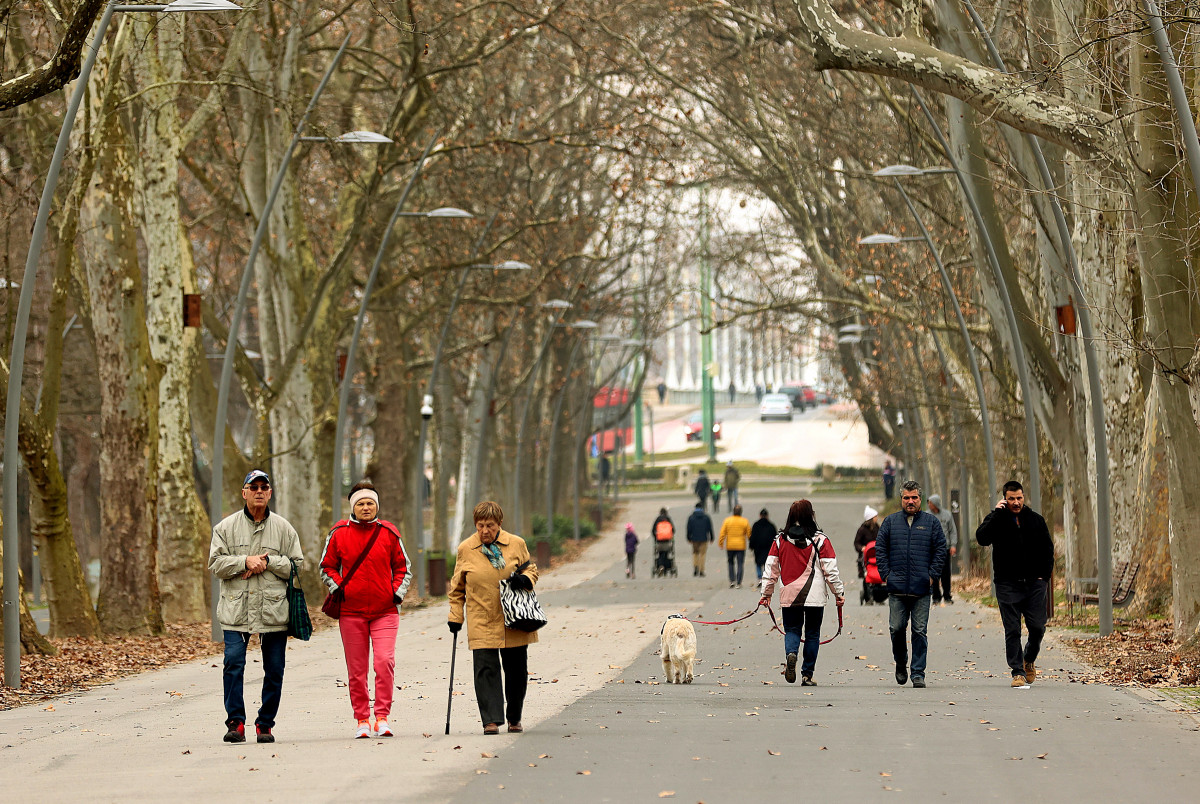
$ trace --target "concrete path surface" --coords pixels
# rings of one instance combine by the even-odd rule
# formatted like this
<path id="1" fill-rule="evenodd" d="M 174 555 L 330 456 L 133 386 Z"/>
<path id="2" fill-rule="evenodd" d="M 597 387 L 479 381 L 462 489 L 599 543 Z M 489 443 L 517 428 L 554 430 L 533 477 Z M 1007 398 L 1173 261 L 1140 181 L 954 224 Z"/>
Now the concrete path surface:
<path id="1" fill-rule="evenodd" d="M 679 578 L 651 579 L 649 546 L 644 540 L 635 581 L 624 578 L 620 532 L 610 532 L 575 565 L 549 571 L 538 587 L 551 622 L 530 652 L 530 685 L 522 735 L 483 736 L 471 684 L 470 652 L 460 638 L 451 734 L 444 735 L 451 644 L 443 607 L 404 614 L 397 645 L 397 689 L 391 740 L 354 740 L 340 642 L 332 630 L 291 646 L 276 745 L 223 745 L 219 658 L 138 676 L 48 704 L 0 712 L 0 799 L 6 802 L 57 800 L 314 801 L 647 801 L 662 798 L 711 802 L 818 795 L 839 800 L 1045 800 L 1084 797 L 1099 801 L 1195 800 L 1200 739 L 1195 721 L 1120 690 L 1067 682 L 1071 661 L 1051 639 L 1039 663 L 1044 673 L 1030 689 L 1010 690 L 998 615 L 966 604 L 933 609 L 927 690 L 900 687 L 893 681 L 885 606 L 859 606 L 851 543 L 863 499 L 814 499 L 818 519 L 833 539 L 849 584 L 846 631 L 821 650 L 814 689 L 784 683 L 782 641 L 763 612 L 734 627 L 698 626 L 699 661 L 693 685 L 662 685 L 658 632 L 667 613 L 683 612 L 693 619 L 732 619 L 752 609 L 758 597 L 749 579 L 741 590 L 728 588 L 723 554 L 711 549 L 705 578 L 693 578 L 687 544 L 678 543 Z M 657 507 L 670 504 L 678 527 L 689 509 L 685 495 L 635 497 L 625 514 L 646 538 Z M 752 512 L 766 504 L 781 525 L 789 490 L 756 490 L 741 501 Z M 258 703 L 257 663 L 247 678 L 247 708 Z M 824 630 L 832 635 L 837 617 L 830 606 Z"/>

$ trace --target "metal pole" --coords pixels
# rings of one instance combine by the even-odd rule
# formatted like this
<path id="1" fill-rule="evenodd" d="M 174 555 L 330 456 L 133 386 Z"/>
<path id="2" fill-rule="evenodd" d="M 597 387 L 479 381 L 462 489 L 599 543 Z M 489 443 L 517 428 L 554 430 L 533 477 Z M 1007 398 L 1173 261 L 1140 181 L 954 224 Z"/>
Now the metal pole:
<path id="1" fill-rule="evenodd" d="M 1026 139 L 1034 153 L 1040 176 L 1051 203 L 1061 244 L 1068 259 L 1068 277 L 1075 293 L 1080 299 L 1078 317 L 1087 369 L 1096 467 L 1097 499 L 1096 503 L 1097 543 L 1097 565 L 1100 635 L 1111 635 L 1113 627 L 1112 598 L 1111 501 L 1105 416 L 1093 327 L 1081 280 L 1077 256 L 1060 202 L 1054 190 L 1054 183 L 1038 139 L 1031 134 L 1025 134 Z M 1153 0 L 1146 0 L 1146 6 L 1151 15 L 1151 25 L 1167 77 L 1182 132 L 1195 190 L 1200 198 L 1200 146 L 1187 99 L 1158 10 Z M 1008 72 L 991 37 L 971 3 L 967 0 L 966 5 L 975 25 L 982 33 L 991 57 L 1001 71 Z"/>
<path id="2" fill-rule="evenodd" d="M 20 620 L 17 482 L 21 464 L 18 449 L 24 359 L 29 319 L 42 247 L 55 192 L 73 124 L 106 31 L 114 11 L 114 3 L 110 1 L 104 8 L 66 109 L 36 216 L 19 299 L 9 366 L 9 382 L 7 391 L 4 448 L 3 506 L 4 666 L 4 684 L 14 689 L 20 689 Z"/>
<path id="3" fill-rule="evenodd" d="M 654 415 L 653 408 L 650 404 L 646 404 L 646 408 L 649 418 L 650 448 L 650 462 L 652 467 L 654 464 L 655 451 L 654 432 Z"/>
<path id="4" fill-rule="evenodd" d="M 238 343 L 238 335 L 252 277 L 256 257 L 269 226 L 270 214 L 283 182 L 291 159 L 312 111 L 344 54 L 350 39 L 347 35 L 325 73 L 295 129 L 294 135 L 282 158 L 260 218 L 242 274 L 238 293 L 231 319 L 218 390 L 218 397 L 213 440 L 212 481 L 210 508 L 210 521 L 214 528 L 222 518 L 223 457 L 228 403 L 234 359 Z M 212 637 L 214 641 L 223 641 L 222 630 L 216 616 L 216 609 L 220 594 L 220 581 L 214 576 L 212 580 Z"/>
<path id="5" fill-rule="evenodd" d="M 960 504 L 960 522 L 970 522 L 970 479 L 969 468 L 961 419 L 956 415 L 954 425 L 956 444 L 960 462 L 960 484 L 962 492 Z M 962 545 L 962 552 L 959 558 L 964 575 L 970 572 L 971 539 L 962 537 L 962 527 L 959 526 L 959 540 Z M 949 366 L 937 337 L 931 333 L 932 338 L 943 372 L 949 377 Z M 945 499 L 952 499 L 948 493 Z"/>
<path id="6" fill-rule="evenodd" d="M 974 348 L 957 295 L 952 285 L 947 271 L 931 236 L 920 217 L 908 194 L 898 179 L 894 179 L 895 186 L 899 191 L 918 226 L 938 269 L 945 293 L 949 298 L 954 309 L 960 333 L 964 341 L 979 404 L 988 475 L 989 493 L 997 493 L 998 488 L 995 469 L 993 445 L 988 408 L 985 391 Z"/>
<path id="7" fill-rule="evenodd" d="M 430 139 L 407 182 L 396 205 L 385 229 L 364 289 L 351 340 L 348 347 L 346 362 L 339 393 L 339 402 L 336 422 L 333 461 L 331 505 L 332 522 L 336 523 L 341 519 L 342 503 L 343 452 L 348 403 L 354 370 L 357 350 L 369 303 L 393 228 L 404 206 L 430 152 L 438 137 L 437 132 Z"/>
<path id="8" fill-rule="evenodd" d="M 981 236 L 1005 312 L 1006 321 L 1013 343 L 1014 358 L 1021 388 L 1024 413 L 1026 421 L 1026 442 L 1030 473 L 1028 484 L 1030 503 L 1035 510 L 1040 509 L 1040 464 L 1038 453 L 1036 416 L 1033 409 L 1032 386 L 1025 352 L 1007 283 L 993 242 L 968 180 L 955 158 L 947 140 L 922 97 L 915 87 L 910 87 L 931 126 L 956 176 Z"/>
<path id="9" fill-rule="evenodd" d="M 713 396 L 713 379 L 710 373 L 710 365 L 712 361 L 712 335 L 711 284 L 710 267 L 708 259 L 708 213 L 704 186 L 700 188 L 700 212 L 701 216 L 700 233 L 701 310 L 702 328 L 701 342 L 702 352 L 701 376 L 702 380 L 702 426 L 704 430 L 704 442 L 707 448 L 707 460 L 710 464 L 716 461 L 715 435 L 713 431 L 715 423 L 715 402 Z"/>
<path id="10" fill-rule="evenodd" d="M 1166 77 L 1174 109 L 1181 132 L 1188 160 L 1195 194 L 1200 198 L 1200 144 L 1191 109 L 1173 52 L 1158 8 L 1154 0 L 1145 0 L 1145 5 L 1150 18 L 1150 26 Z"/>

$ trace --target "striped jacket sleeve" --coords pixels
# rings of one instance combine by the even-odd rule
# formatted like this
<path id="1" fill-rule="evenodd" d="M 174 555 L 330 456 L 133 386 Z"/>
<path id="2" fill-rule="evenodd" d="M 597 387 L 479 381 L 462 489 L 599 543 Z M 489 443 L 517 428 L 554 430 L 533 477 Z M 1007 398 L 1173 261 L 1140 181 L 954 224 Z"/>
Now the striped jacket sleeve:
<path id="1" fill-rule="evenodd" d="M 843 598 L 845 593 L 844 586 L 839 574 L 835 552 L 829 539 L 824 537 L 818 551 L 821 572 L 827 584 L 837 598 Z"/>

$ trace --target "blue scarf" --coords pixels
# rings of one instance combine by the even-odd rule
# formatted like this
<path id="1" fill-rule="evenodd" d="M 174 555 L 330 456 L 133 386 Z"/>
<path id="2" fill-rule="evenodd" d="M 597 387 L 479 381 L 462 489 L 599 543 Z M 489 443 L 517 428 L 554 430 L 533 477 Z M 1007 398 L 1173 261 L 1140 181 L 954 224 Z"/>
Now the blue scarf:
<path id="1" fill-rule="evenodd" d="M 497 569 L 504 570 L 506 563 L 499 547 L 495 542 L 488 544 L 483 544 L 482 548 L 492 566 Z"/>

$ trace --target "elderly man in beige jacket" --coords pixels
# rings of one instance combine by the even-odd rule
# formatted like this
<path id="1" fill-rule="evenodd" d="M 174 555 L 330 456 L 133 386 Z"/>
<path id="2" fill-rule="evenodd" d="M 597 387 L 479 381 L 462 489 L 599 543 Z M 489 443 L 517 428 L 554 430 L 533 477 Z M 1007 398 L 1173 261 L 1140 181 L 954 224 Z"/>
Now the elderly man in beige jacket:
<path id="1" fill-rule="evenodd" d="M 272 490 L 269 476 L 262 470 L 253 470 L 245 477 L 242 493 L 245 504 L 242 510 L 227 517 L 214 527 L 208 563 L 210 571 L 222 581 L 216 615 L 224 632 L 224 701 L 227 714 L 225 742 L 240 743 L 245 741 L 245 711 L 243 684 L 247 647 L 252 634 L 260 634 L 264 675 L 261 706 L 256 719 L 257 743 L 274 743 L 273 729 L 281 697 L 285 662 L 289 608 L 286 592 L 294 563 L 298 567 L 304 562 L 298 535 L 289 522 L 269 509 Z"/>

